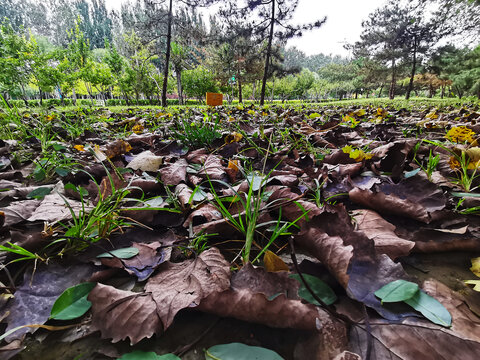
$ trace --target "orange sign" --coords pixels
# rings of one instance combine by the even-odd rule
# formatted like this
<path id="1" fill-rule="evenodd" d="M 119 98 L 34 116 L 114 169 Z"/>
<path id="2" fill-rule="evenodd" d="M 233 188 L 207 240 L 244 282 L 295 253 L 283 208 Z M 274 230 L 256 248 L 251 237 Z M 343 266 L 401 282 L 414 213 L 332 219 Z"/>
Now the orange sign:
<path id="1" fill-rule="evenodd" d="M 207 105 L 212 106 L 218 106 L 223 105 L 223 94 L 219 93 L 213 93 L 207 92 L 206 95 L 206 99 Z"/>

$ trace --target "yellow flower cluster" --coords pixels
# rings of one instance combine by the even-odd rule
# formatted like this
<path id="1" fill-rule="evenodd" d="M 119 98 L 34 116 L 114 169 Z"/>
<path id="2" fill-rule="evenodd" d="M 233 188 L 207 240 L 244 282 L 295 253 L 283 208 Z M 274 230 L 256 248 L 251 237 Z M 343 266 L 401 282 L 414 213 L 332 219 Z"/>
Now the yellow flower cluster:
<path id="1" fill-rule="evenodd" d="M 453 142 L 458 143 L 473 143 L 475 140 L 475 132 L 470 129 L 469 129 L 464 126 L 455 126 L 457 127 L 453 127 L 446 133 L 445 138 Z"/>
<path id="2" fill-rule="evenodd" d="M 142 134 L 144 130 L 144 126 L 140 124 L 137 124 L 133 126 L 132 131 L 136 134 Z"/>
<path id="3" fill-rule="evenodd" d="M 349 145 L 346 146 L 342 148 L 343 153 L 349 154 L 349 157 L 353 159 L 357 162 L 360 162 L 364 160 L 368 160 L 372 158 L 373 154 L 366 153 L 361 149 L 356 149 Z"/>

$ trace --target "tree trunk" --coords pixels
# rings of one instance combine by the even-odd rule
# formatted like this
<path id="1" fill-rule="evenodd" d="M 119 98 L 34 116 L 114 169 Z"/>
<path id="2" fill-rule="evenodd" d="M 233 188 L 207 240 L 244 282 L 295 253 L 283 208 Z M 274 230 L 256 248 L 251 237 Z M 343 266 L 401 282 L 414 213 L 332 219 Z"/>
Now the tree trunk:
<path id="1" fill-rule="evenodd" d="M 184 105 L 183 98 L 183 91 L 181 79 L 181 70 L 177 68 L 175 70 L 176 74 L 177 86 L 177 88 L 179 103 L 179 105 Z"/>
<path id="2" fill-rule="evenodd" d="M 264 70 L 264 74 L 262 82 L 261 96 L 260 101 L 260 106 L 264 105 L 266 87 L 266 83 L 268 78 L 269 65 L 270 61 L 272 44 L 274 32 L 275 14 L 275 6 L 276 0 L 271 0 L 272 2 L 271 16 L 270 23 L 270 31 L 268 39 L 267 51 L 265 65 Z"/>
<path id="3" fill-rule="evenodd" d="M 275 79 L 274 77 L 272 83 L 271 98 L 271 103 L 273 103 L 274 95 L 274 91 Z"/>
<path id="4" fill-rule="evenodd" d="M 396 76 L 396 72 L 395 61 L 393 58 L 392 63 L 392 75 L 390 87 L 389 92 L 389 99 L 394 99 L 395 95 Z"/>
<path id="5" fill-rule="evenodd" d="M 239 103 L 243 103 L 242 90 L 242 82 L 240 78 L 241 77 L 237 77 L 238 81 L 238 91 Z"/>
<path id="6" fill-rule="evenodd" d="M 173 0 L 169 0 L 169 8 L 167 28 L 166 50 L 165 61 L 164 77 L 162 91 L 162 107 L 167 107 L 167 96 L 166 98 L 167 92 L 168 81 L 169 65 L 171 48 L 172 18 L 173 20 L 172 7 Z"/>
<path id="7" fill-rule="evenodd" d="M 77 99 L 75 89 L 73 86 L 72 91 L 72 97 L 73 105 L 76 106 L 77 106 Z"/>
<path id="8" fill-rule="evenodd" d="M 39 90 L 40 104 L 42 107 L 43 105 L 43 92 L 40 88 Z"/>
<path id="9" fill-rule="evenodd" d="M 26 107 L 28 108 L 28 106 L 29 108 L 27 99 L 26 95 L 26 92 L 23 84 L 21 84 L 22 94 L 22 98 L 24 102 Z"/>
<path id="10" fill-rule="evenodd" d="M 383 82 L 381 86 L 377 97 L 380 98 L 384 87 L 384 86 Z"/>
<path id="11" fill-rule="evenodd" d="M 414 46 L 413 50 L 412 69 L 410 79 L 405 98 L 407 101 L 410 97 L 411 92 L 413 88 L 413 86 L 414 78 L 416 70 L 416 61 L 417 43 L 417 39 L 415 35 L 414 38 Z"/>
<path id="12" fill-rule="evenodd" d="M 252 94 L 252 98 L 255 103 L 256 97 L 255 95 L 256 91 L 256 86 L 257 82 L 256 79 L 253 83 Z"/>
<path id="13" fill-rule="evenodd" d="M 445 94 L 445 88 L 444 84 L 441 88 L 441 99 L 443 99 Z"/>
<path id="14" fill-rule="evenodd" d="M 8 99 L 8 95 L 5 91 L 3 94 L 3 99 L 6 104 L 9 107 L 7 108 L 12 108 L 12 106 L 9 102 Z"/>

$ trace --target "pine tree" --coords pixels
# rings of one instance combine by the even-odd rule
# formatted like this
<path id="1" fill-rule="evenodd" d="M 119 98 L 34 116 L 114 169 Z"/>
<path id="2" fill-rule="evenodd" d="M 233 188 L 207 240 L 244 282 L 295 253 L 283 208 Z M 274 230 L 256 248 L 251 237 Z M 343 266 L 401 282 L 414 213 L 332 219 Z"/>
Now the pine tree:
<path id="1" fill-rule="evenodd" d="M 262 86 L 260 104 L 263 105 L 265 100 L 266 84 L 267 80 L 271 74 L 271 68 L 272 47 L 275 39 L 281 43 L 292 37 L 301 36 L 303 31 L 309 30 L 320 27 L 327 19 L 323 18 L 313 23 L 293 26 L 289 23 L 298 4 L 299 0 L 246 0 L 245 5 L 238 5 L 238 1 L 232 0 L 228 0 L 225 7 L 222 12 L 223 18 L 234 17 L 248 19 L 252 19 L 249 25 L 253 30 L 254 35 L 260 40 L 266 42 L 265 54 L 264 71 L 262 82 Z"/>

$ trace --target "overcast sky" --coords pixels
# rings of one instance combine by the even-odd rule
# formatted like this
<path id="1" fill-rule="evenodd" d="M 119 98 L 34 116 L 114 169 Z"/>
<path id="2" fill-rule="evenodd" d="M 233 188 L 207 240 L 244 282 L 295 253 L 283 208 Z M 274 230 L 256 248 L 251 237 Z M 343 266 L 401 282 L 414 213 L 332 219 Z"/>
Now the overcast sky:
<path id="1" fill-rule="evenodd" d="M 346 42 L 352 43 L 358 40 L 362 29 L 361 22 L 367 18 L 369 14 L 377 8 L 386 4 L 386 0 L 300 0 L 293 21 L 295 23 L 301 23 L 312 22 L 321 18 L 327 15 L 327 21 L 321 28 L 305 33 L 302 37 L 290 40 L 286 47 L 295 46 L 309 55 L 321 53 L 336 55 L 349 56 L 349 52 L 342 47 Z M 119 9 L 121 3 L 125 0 L 106 0 L 107 7 L 110 9 L 115 8 Z"/>

